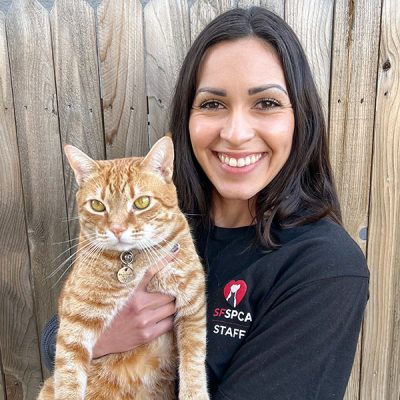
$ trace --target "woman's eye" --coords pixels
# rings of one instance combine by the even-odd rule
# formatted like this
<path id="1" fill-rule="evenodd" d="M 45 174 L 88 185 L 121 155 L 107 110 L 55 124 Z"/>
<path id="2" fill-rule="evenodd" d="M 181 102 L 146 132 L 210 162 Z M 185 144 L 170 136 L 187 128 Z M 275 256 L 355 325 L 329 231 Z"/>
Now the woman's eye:
<path id="1" fill-rule="evenodd" d="M 150 197 L 148 196 L 141 196 L 134 201 L 134 207 L 137 209 L 141 210 L 147 208 L 150 204 Z"/>
<path id="2" fill-rule="evenodd" d="M 281 105 L 278 101 L 271 99 L 262 99 L 256 103 L 256 107 L 254 108 L 265 110 L 271 109 L 277 107 L 278 107 Z"/>
<path id="3" fill-rule="evenodd" d="M 101 212 L 105 211 L 106 207 L 105 206 L 101 201 L 95 200 L 91 200 L 90 204 L 92 209 L 97 212 Z"/>
<path id="4" fill-rule="evenodd" d="M 200 106 L 200 108 L 205 109 L 210 109 L 214 110 L 216 109 L 220 109 L 224 108 L 222 104 L 221 103 L 217 101 L 211 100 L 212 101 L 207 101 L 202 103 Z"/>

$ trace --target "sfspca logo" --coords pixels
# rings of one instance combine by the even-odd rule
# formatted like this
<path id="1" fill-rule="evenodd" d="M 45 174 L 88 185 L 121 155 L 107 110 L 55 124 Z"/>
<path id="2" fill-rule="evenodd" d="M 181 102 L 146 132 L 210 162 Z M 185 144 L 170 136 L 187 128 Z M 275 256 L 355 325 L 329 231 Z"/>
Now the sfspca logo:
<path id="1" fill-rule="evenodd" d="M 237 281 L 230 281 L 224 288 L 224 296 L 227 302 L 232 306 L 236 308 L 239 305 L 247 291 L 247 285 L 244 280 L 239 280 Z"/>
<path id="2" fill-rule="evenodd" d="M 226 284 L 223 291 L 225 299 L 234 309 L 221 307 L 214 308 L 213 312 L 214 322 L 218 322 L 218 324 L 214 324 L 212 333 L 240 339 L 246 335 L 247 329 L 252 321 L 252 316 L 250 312 L 236 310 L 236 308 L 242 301 L 247 291 L 247 285 L 245 281 L 241 280 L 235 281 L 233 280 Z"/>

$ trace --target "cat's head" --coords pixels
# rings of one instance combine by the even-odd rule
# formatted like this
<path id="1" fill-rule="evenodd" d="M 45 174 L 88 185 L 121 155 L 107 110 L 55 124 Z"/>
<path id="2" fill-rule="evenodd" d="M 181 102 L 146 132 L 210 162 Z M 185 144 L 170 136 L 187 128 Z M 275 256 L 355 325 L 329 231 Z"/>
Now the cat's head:
<path id="1" fill-rule="evenodd" d="M 132 249 L 145 249 L 161 243 L 167 243 L 170 234 L 173 229 L 178 210 L 176 190 L 172 180 L 174 151 L 172 141 L 169 137 L 162 137 L 152 148 L 146 157 L 140 157 L 100 161 L 94 160 L 78 149 L 69 145 L 65 145 L 65 152 L 79 186 L 77 194 L 77 202 L 81 231 L 85 238 L 91 243 L 105 250 L 125 251 Z"/>

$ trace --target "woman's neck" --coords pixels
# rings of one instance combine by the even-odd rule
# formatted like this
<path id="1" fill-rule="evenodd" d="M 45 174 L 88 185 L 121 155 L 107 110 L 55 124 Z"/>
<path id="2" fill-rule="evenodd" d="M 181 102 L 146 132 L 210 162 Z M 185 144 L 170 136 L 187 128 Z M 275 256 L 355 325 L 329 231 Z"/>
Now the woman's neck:
<path id="1" fill-rule="evenodd" d="M 212 197 L 212 219 L 214 224 L 219 227 L 232 228 L 251 225 L 255 222 L 255 199 L 246 200 L 234 199 L 228 199 L 221 197 L 218 193 L 214 191 Z"/>

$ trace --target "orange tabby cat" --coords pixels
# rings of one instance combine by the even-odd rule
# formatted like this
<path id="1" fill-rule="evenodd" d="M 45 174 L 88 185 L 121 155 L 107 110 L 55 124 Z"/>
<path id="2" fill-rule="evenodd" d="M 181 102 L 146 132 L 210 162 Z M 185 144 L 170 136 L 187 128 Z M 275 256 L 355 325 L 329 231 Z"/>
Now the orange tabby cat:
<path id="1" fill-rule="evenodd" d="M 81 231 L 78 255 L 59 298 L 59 314 L 60 324 L 57 338 L 54 376 L 46 380 L 38 398 L 42 400 L 57 399 L 124 400 L 131 399 L 150 400 L 175 399 L 174 391 L 176 371 L 179 375 L 179 400 L 209 400 L 206 384 L 205 359 L 206 346 L 205 281 L 203 269 L 195 250 L 187 221 L 178 208 L 176 190 L 172 182 L 173 160 L 173 147 L 171 138 L 164 137 L 156 143 L 145 158 L 132 158 L 102 161 L 94 161 L 73 146 L 65 145 L 65 151 L 79 185 L 77 196 Z M 92 349 L 101 332 L 107 327 L 141 281 L 145 273 L 155 260 L 165 257 L 177 242 L 181 247 L 173 262 L 161 269 L 150 282 L 149 289 L 176 297 L 175 333 L 167 333 L 148 344 L 140 346 L 127 353 L 113 354 L 92 360 Z"/>

